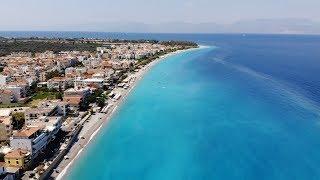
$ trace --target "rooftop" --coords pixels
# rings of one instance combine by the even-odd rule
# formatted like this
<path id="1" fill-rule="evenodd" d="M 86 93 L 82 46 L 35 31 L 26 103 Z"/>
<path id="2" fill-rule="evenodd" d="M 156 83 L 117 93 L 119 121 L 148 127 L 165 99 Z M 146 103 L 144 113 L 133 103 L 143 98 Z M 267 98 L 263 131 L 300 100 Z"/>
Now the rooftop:
<path id="1" fill-rule="evenodd" d="M 66 92 L 81 92 L 91 90 L 87 87 L 85 88 L 71 88 L 64 91 Z"/>
<path id="2" fill-rule="evenodd" d="M 0 116 L 5 117 L 10 116 L 10 115 L 12 111 L 11 109 L 0 109 Z"/>
<path id="3" fill-rule="evenodd" d="M 78 104 L 82 101 L 82 97 L 80 96 L 67 96 L 69 97 L 64 97 L 64 102 L 65 102 L 72 105 L 80 105 Z"/>
<path id="4" fill-rule="evenodd" d="M 27 127 L 23 129 L 19 131 L 18 131 L 15 133 L 14 133 L 13 137 L 26 137 L 28 138 L 39 131 L 41 128 L 39 127 Z"/>
<path id="5" fill-rule="evenodd" d="M 19 149 L 15 150 L 14 150 L 10 152 L 5 155 L 5 158 L 13 158 L 15 159 L 24 158 L 24 157 L 29 155 L 29 152 L 25 150 Z"/>
<path id="6" fill-rule="evenodd" d="M 11 174 L 17 174 L 18 173 L 20 169 L 16 167 L 6 167 L 6 171 Z"/>
<path id="7" fill-rule="evenodd" d="M 50 107 L 41 108 L 43 107 L 39 108 L 31 108 L 25 113 L 28 114 L 40 114 L 49 113 L 55 108 L 52 106 L 48 106 Z"/>
<path id="8" fill-rule="evenodd" d="M 101 78 L 89 78 L 91 79 L 86 79 L 83 81 L 88 82 L 92 82 L 101 83 L 105 80 Z"/>
<path id="9" fill-rule="evenodd" d="M 9 153 L 9 152 L 13 150 L 8 146 L 2 146 L 0 149 L 0 153 L 5 154 Z"/>
<path id="10" fill-rule="evenodd" d="M 8 116 L 10 117 L 0 117 L 0 123 L 7 125 L 11 125 L 12 119 L 12 117 Z"/>
<path id="11" fill-rule="evenodd" d="M 0 90 L 0 94 L 2 94 L 11 95 L 12 93 L 12 91 L 10 90 Z"/>

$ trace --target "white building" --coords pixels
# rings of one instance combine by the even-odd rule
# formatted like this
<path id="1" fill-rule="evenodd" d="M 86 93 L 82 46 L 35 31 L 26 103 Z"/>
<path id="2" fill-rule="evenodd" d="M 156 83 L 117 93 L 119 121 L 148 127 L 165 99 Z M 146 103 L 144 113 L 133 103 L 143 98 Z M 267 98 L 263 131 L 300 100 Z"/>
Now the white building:
<path id="1" fill-rule="evenodd" d="M 55 138 L 55 136 L 59 131 L 61 129 L 62 123 L 62 117 L 60 116 L 53 116 L 51 117 L 42 117 L 36 120 L 26 122 L 26 126 L 29 127 L 44 127 L 44 131 L 47 132 L 47 133 L 49 137 L 49 141 Z"/>
<path id="2" fill-rule="evenodd" d="M 14 100 L 17 101 L 26 97 L 27 91 L 26 87 L 22 86 L 17 86 L 9 85 L 11 86 L 6 86 L 6 89 L 12 91 L 12 92 L 14 95 Z"/>
<path id="3" fill-rule="evenodd" d="M 26 124 L 28 121 L 32 121 L 37 120 L 40 118 L 48 116 L 55 116 L 57 115 L 62 116 L 66 116 L 67 112 L 67 103 L 63 102 L 59 100 L 48 100 L 39 103 L 37 108 L 31 108 L 27 111 L 25 113 L 25 118 Z"/>
<path id="4" fill-rule="evenodd" d="M 88 79 L 85 79 L 83 80 L 86 86 L 94 86 L 100 88 L 102 88 L 103 87 L 104 79 L 100 78 L 92 78 Z"/>
<path id="5" fill-rule="evenodd" d="M 11 78 L 9 76 L 5 76 L 0 74 L 0 85 L 6 85 L 7 83 L 8 82 L 9 82 Z"/>
<path id="6" fill-rule="evenodd" d="M 98 88 L 102 88 L 103 87 L 104 79 L 102 78 L 96 78 L 84 79 L 79 77 L 74 80 L 74 85 L 75 89 L 79 88 L 77 89 L 85 88 L 89 86 L 94 86 Z"/>
<path id="7" fill-rule="evenodd" d="M 11 136 L 13 127 L 12 124 L 12 117 L 10 116 L 6 117 L 0 117 L 0 141 L 5 141 L 9 140 L 10 136 Z"/>
<path id="8" fill-rule="evenodd" d="M 76 71 L 77 70 L 73 67 L 69 67 L 65 69 L 65 74 L 70 73 L 72 73 Z"/>
<path id="9" fill-rule="evenodd" d="M 59 77 L 55 77 L 53 78 L 48 80 L 47 83 L 47 88 L 50 89 L 60 90 L 61 89 L 62 91 L 66 89 L 67 87 L 72 85 L 73 81 L 71 78 Z"/>
<path id="10" fill-rule="evenodd" d="M 21 149 L 26 150 L 30 152 L 33 158 L 37 157 L 41 151 L 41 150 L 45 149 L 48 143 L 49 138 L 49 134 L 39 127 L 27 127 L 23 129 L 13 134 L 13 135 L 10 139 L 10 147 L 15 150 L 17 149 Z"/>
<path id="11" fill-rule="evenodd" d="M 53 107 L 55 111 L 54 112 L 53 114 L 56 115 L 62 116 L 66 116 L 67 112 L 67 104 L 64 102 L 60 100 L 49 100 L 41 102 L 38 105 L 39 108 L 42 108 Z"/>

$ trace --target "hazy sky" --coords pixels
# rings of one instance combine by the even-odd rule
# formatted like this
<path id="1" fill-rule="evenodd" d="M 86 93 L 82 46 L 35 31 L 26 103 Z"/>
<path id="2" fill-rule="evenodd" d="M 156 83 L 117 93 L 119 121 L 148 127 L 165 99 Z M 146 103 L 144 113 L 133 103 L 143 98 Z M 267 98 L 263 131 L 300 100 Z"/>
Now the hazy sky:
<path id="1" fill-rule="evenodd" d="M 240 20 L 267 19 L 292 18 L 304 18 L 316 21 L 320 21 L 320 0 L 1 0 L 0 5 L 0 30 L 31 30 L 51 28 L 57 26 L 87 24 L 110 22 L 135 22 L 150 23 L 154 24 L 166 22 L 186 22 L 193 23 L 212 22 L 222 24 L 232 23 Z"/>

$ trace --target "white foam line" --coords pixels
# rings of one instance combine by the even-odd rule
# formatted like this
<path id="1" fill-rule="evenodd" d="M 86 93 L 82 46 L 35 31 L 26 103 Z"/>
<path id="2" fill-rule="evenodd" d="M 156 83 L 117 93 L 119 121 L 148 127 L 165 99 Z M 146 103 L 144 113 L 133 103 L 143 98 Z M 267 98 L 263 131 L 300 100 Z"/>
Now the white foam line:
<path id="1" fill-rule="evenodd" d="M 116 110 L 118 107 L 118 105 L 116 105 L 114 109 L 113 109 L 111 114 L 113 114 Z"/>
<path id="2" fill-rule="evenodd" d="M 101 124 L 97 130 L 95 131 L 94 132 L 90 137 L 88 142 L 87 142 L 85 146 L 87 146 L 95 136 L 100 130 L 104 124 Z"/>
<path id="3" fill-rule="evenodd" d="M 59 174 L 56 179 L 57 180 L 62 180 L 62 178 L 63 178 L 67 171 L 73 163 L 78 157 L 80 155 L 83 150 L 83 148 L 81 148 L 74 158 L 70 161 L 70 162 Z"/>
<path id="4" fill-rule="evenodd" d="M 92 140 L 101 129 L 102 128 L 104 124 L 101 124 L 98 129 L 95 130 L 90 137 L 87 143 L 83 146 L 72 160 L 63 170 L 58 176 L 56 179 L 59 180 L 61 180 L 64 176 L 66 173 L 66 172 L 71 166 L 74 162 L 76 159 L 77 161 L 77 159 L 84 149 Z"/>

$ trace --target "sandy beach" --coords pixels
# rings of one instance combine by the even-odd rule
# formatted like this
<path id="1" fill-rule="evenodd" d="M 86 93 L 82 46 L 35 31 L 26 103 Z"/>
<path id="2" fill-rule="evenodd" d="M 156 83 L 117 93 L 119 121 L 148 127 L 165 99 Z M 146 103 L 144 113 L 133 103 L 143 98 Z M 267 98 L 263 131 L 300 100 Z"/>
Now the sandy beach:
<path id="1" fill-rule="evenodd" d="M 97 113 L 91 116 L 88 120 L 84 122 L 83 127 L 79 135 L 79 140 L 73 144 L 70 150 L 65 157 L 67 157 L 60 163 L 56 169 L 56 171 L 52 173 L 51 177 L 55 178 L 59 180 L 64 179 L 67 174 L 69 169 L 75 164 L 81 154 L 89 145 L 100 130 L 100 129 L 105 128 L 115 112 L 117 111 L 119 106 L 124 102 L 131 91 L 151 68 L 158 63 L 163 60 L 170 56 L 187 51 L 193 50 L 194 48 L 190 49 L 182 50 L 177 51 L 164 55 L 148 64 L 142 68 L 137 72 L 130 74 L 133 80 L 129 84 L 129 89 L 117 88 L 113 90 L 121 93 L 121 98 L 115 101 L 110 99 L 108 100 L 108 104 L 111 105 L 106 114 L 104 113 Z"/>

